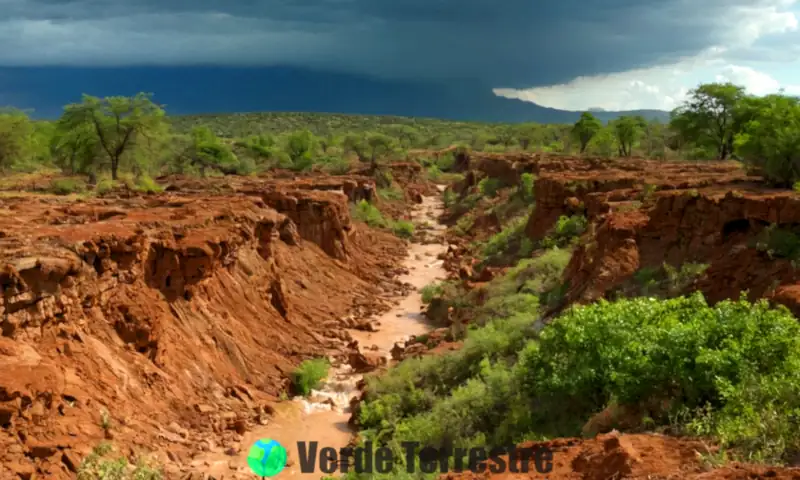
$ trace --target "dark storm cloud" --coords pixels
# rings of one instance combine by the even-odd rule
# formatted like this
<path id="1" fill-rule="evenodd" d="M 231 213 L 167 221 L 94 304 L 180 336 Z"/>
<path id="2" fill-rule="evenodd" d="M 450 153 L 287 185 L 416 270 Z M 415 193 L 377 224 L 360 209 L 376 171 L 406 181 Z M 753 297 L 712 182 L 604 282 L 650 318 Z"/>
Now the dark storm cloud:
<path id="1" fill-rule="evenodd" d="M 472 80 L 496 87 L 526 87 L 564 82 L 577 76 L 616 72 L 658 64 L 696 53 L 718 42 L 730 26 L 725 19 L 736 8 L 778 4 L 782 0 L 563 0 L 543 2 L 534 0 L 230 0 L 0 0 L 0 46 L 0 65 L 60 64 L 65 65 L 183 64 L 197 63 L 255 65 L 285 64 L 396 78 Z"/>

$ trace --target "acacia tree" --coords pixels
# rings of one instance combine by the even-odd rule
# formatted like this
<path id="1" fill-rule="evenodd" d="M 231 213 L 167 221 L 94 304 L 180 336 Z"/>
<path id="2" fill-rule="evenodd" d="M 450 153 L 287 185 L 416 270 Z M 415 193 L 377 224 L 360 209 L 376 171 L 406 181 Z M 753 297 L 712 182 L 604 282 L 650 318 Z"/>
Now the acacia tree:
<path id="1" fill-rule="evenodd" d="M 580 153 L 583 154 L 592 138 L 602 129 L 602 123 L 592 113 L 588 112 L 583 112 L 580 118 L 574 125 L 572 129 L 572 134 L 580 141 Z"/>
<path id="2" fill-rule="evenodd" d="M 710 83 L 701 85 L 690 91 L 686 102 L 672 112 L 670 126 L 686 140 L 694 143 L 699 146 L 707 145 L 712 146 L 716 150 L 718 159 L 725 160 L 733 151 L 735 137 L 744 122 L 737 115 L 737 108 L 745 96 L 744 88 L 730 83 Z"/>
<path id="3" fill-rule="evenodd" d="M 623 157 L 628 157 L 632 155 L 632 150 L 633 146 L 639 138 L 646 123 L 646 120 L 640 116 L 622 116 L 612 122 L 612 124 L 619 150 L 619 155 Z"/>
<path id="4" fill-rule="evenodd" d="M 355 154 L 360 162 L 364 162 L 368 160 L 367 153 L 367 147 L 361 136 L 354 134 L 347 134 L 341 143 L 345 152 L 351 152 Z"/>
<path id="5" fill-rule="evenodd" d="M 132 97 L 117 96 L 101 98 L 84 95 L 81 103 L 66 106 L 59 122 L 62 135 L 68 135 L 70 131 L 85 132 L 87 127 L 95 137 L 102 151 L 108 156 L 113 180 L 117 180 L 120 161 L 125 154 L 135 147 L 140 137 L 144 137 L 163 128 L 165 123 L 164 110 L 152 102 L 150 94 L 140 93 Z"/>
<path id="6" fill-rule="evenodd" d="M 189 143 L 182 156 L 190 164 L 199 169 L 201 176 L 205 177 L 207 169 L 215 169 L 227 174 L 236 173 L 239 163 L 238 159 L 229 146 L 225 144 L 206 126 L 199 126 L 192 129 L 189 138 Z"/>
<path id="7" fill-rule="evenodd" d="M 30 153 L 34 131 L 34 127 L 28 116 L 22 111 L 11 109 L 0 110 L 0 170 L 8 169 L 17 163 L 28 161 L 27 157 Z"/>
<path id="8" fill-rule="evenodd" d="M 372 133 L 367 136 L 366 142 L 369 149 L 370 160 L 373 170 L 377 165 L 377 157 L 388 155 L 394 148 L 394 140 L 389 136 L 379 133 Z"/>
<path id="9" fill-rule="evenodd" d="M 763 175 L 770 180 L 782 185 L 790 185 L 800 179 L 800 99 L 780 94 L 759 98 L 751 97 L 744 100 L 743 110 L 746 114 L 746 118 L 741 126 L 741 132 L 737 134 L 734 143 L 737 151 L 746 161 L 761 168 Z"/>

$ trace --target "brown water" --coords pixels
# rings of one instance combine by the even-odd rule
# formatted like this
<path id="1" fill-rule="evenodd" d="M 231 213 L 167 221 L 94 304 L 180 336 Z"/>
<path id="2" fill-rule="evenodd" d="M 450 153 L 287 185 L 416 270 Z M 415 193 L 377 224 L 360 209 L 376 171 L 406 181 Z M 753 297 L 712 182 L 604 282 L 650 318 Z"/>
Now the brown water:
<path id="1" fill-rule="evenodd" d="M 217 455 L 201 461 L 209 463 L 206 471 L 217 478 L 253 478 L 247 466 L 246 459 L 250 446 L 259 439 L 268 438 L 275 440 L 288 449 L 289 466 L 274 479 L 289 479 L 318 480 L 325 475 L 321 473 L 305 474 L 300 471 L 297 442 L 317 441 L 320 448 L 331 447 L 337 450 L 347 446 L 353 433 L 348 424 L 350 399 L 358 394 L 356 385 L 362 377 L 352 372 L 348 364 L 332 368 L 320 391 L 315 391 L 307 398 L 298 397 L 277 405 L 275 414 L 268 425 L 257 427 L 245 434 L 242 443 L 242 451 L 235 457 Z M 404 265 L 410 273 L 400 277 L 401 281 L 411 284 L 415 288 L 389 311 L 372 320 L 381 323 L 377 332 L 350 331 L 353 338 L 357 340 L 362 351 L 374 345 L 379 352 L 390 358 L 390 351 L 396 342 L 402 341 L 413 335 L 420 335 L 433 329 L 424 318 L 420 289 L 433 282 L 447 278 L 442 261 L 436 257 L 447 250 L 446 244 L 440 243 L 423 244 L 411 243 Z M 445 228 L 436 221 L 444 208 L 439 197 L 424 197 L 422 204 L 417 206 L 411 214 L 414 224 L 428 224 L 431 228 L 429 235 L 438 238 L 442 238 Z"/>

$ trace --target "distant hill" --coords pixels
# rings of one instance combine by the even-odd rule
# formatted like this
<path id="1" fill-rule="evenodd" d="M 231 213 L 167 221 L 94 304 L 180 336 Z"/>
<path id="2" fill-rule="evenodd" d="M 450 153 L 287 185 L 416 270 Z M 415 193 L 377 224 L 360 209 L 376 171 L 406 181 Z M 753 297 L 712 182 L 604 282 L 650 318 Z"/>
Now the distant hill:
<path id="1" fill-rule="evenodd" d="M 241 112 L 335 112 L 349 114 L 382 115 L 434 118 L 462 121 L 501 122 L 573 123 L 582 113 L 547 108 L 528 102 L 496 96 L 489 86 L 469 82 L 427 83 L 384 80 L 371 77 L 287 67 L 236 68 L 220 67 L 135 67 L 113 68 L 37 67 L 1 68 L 2 86 L 17 108 L 32 109 L 37 118 L 53 118 L 59 115 L 64 105 L 79 100 L 82 92 L 98 96 L 119 95 L 132 95 L 141 91 L 154 92 L 156 101 L 165 105 L 171 115 Z M 667 119 L 668 113 L 656 110 L 644 110 L 633 112 L 597 112 L 596 116 L 606 121 L 622 114 L 638 114 L 648 118 Z"/>

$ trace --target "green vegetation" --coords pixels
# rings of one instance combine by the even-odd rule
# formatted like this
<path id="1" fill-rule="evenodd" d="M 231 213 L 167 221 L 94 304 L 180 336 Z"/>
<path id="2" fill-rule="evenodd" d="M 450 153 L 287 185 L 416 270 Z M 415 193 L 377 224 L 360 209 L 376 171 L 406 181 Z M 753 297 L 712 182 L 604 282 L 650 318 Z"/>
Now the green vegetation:
<path id="1" fill-rule="evenodd" d="M 580 153 L 584 153 L 592 138 L 603 128 L 603 124 L 595 116 L 589 112 L 584 112 L 573 127 L 572 132 L 578 139 L 580 143 Z"/>
<path id="2" fill-rule="evenodd" d="M 66 195 L 84 192 L 86 188 L 85 182 L 79 179 L 71 178 L 61 178 L 52 180 L 50 184 L 50 191 L 57 195 Z"/>
<path id="3" fill-rule="evenodd" d="M 716 437 L 730 457 L 773 462 L 787 461 L 800 445 L 800 432 L 795 427 L 800 404 L 800 325 L 785 309 L 770 309 L 766 302 L 726 301 L 710 308 L 700 295 L 669 300 L 635 299 L 571 308 L 542 330 L 536 327 L 537 295 L 525 301 L 511 302 L 506 293 L 506 310 L 494 309 L 494 317 L 483 327 L 469 329 L 463 349 L 446 355 L 408 359 L 384 376 L 370 379 L 367 398 L 360 411 L 363 439 L 378 441 L 399 452 L 401 441 L 418 441 L 424 445 L 466 447 L 477 445 L 500 446 L 525 440 L 580 435 L 591 417 L 609 407 L 638 412 L 638 428 L 655 426 L 674 433 Z M 400 471 L 385 478 L 398 478 Z"/>
<path id="4" fill-rule="evenodd" d="M 261 113 L 222 115 L 170 116 L 146 94 L 100 98 L 87 95 L 79 103 L 67 105 L 58 121 L 33 121 L 23 112 L 11 109 L 0 110 L 0 172 L 30 172 L 58 167 L 65 175 L 87 176 L 90 184 L 107 173 L 116 181 L 124 173 L 153 178 L 172 173 L 188 175 L 229 174 L 249 175 L 277 168 L 301 172 L 315 170 L 344 175 L 356 161 L 376 166 L 387 161 L 416 161 L 423 164 L 430 179 L 442 182 L 454 182 L 459 174 L 452 172 L 457 154 L 463 151 L 581 153 L 605 156 L 641 156 L 684 159 L 739 158 L 758 169 L 777 184 L 791 185 L 800 179 L 798 167 L 800 120 L 800 103 L 793 97 L 781 94 L 758 97 L 746 95 L 741 87 L 727 83 L 710 83 L 694 88 L 685 104 L 674 111 L 669 124 L 623 116 L 604 125 L 586 111 L 574 125 L 496 124 L 396 117 L 298 113 Z M 483 185 L 490 196 L 497 185 Z"/>
<path id="5" fill-rule="evenodd" d="M 587 227 L 587 220 L 585 216 L 580 215 L 564 216 L 562 215 L 558 220 L 552 232 L 545 238 L 541 242 L 542 246 L 546 248 L 555 247 L 565 247 L 575 242 L 585 231 Z"/>
<path id="6" fill-rule="evenodd" d="M 162 469 L 144 457 L 140 457 L 135 465 L 130 465 L 125 457 L 121 456 L 111 458 L 110 455 L 113 451 L 113 446 L 109 443 L 101 443 L 84 459 L 78 469 L 77 480 L 160 480 L 164 478 Z"/>
<path id="7" fill-rule="evenodd" d="M 309 395 L 311 391 L 320 387 L 322 381 L 328 374 L 330 365 L 326 357 L 308 360 L 302 362 L 293 373 L 292 378 L 292 384 L 295 393 L 305 396 Z"/>
<path id="8" fill-rule="evenodd" d="M 403 220 L 393 220 L 385 218 L 381 211 L 374 205 L 365 200 L 361 200 L 356 204 L 351 207 L 351 217 L 355 220 L 363 222 L 372 227 L 389 229 L 398 236 L 402 238 L 411 238 L 416 230 L 414 224 L 409 221 Z"/>

